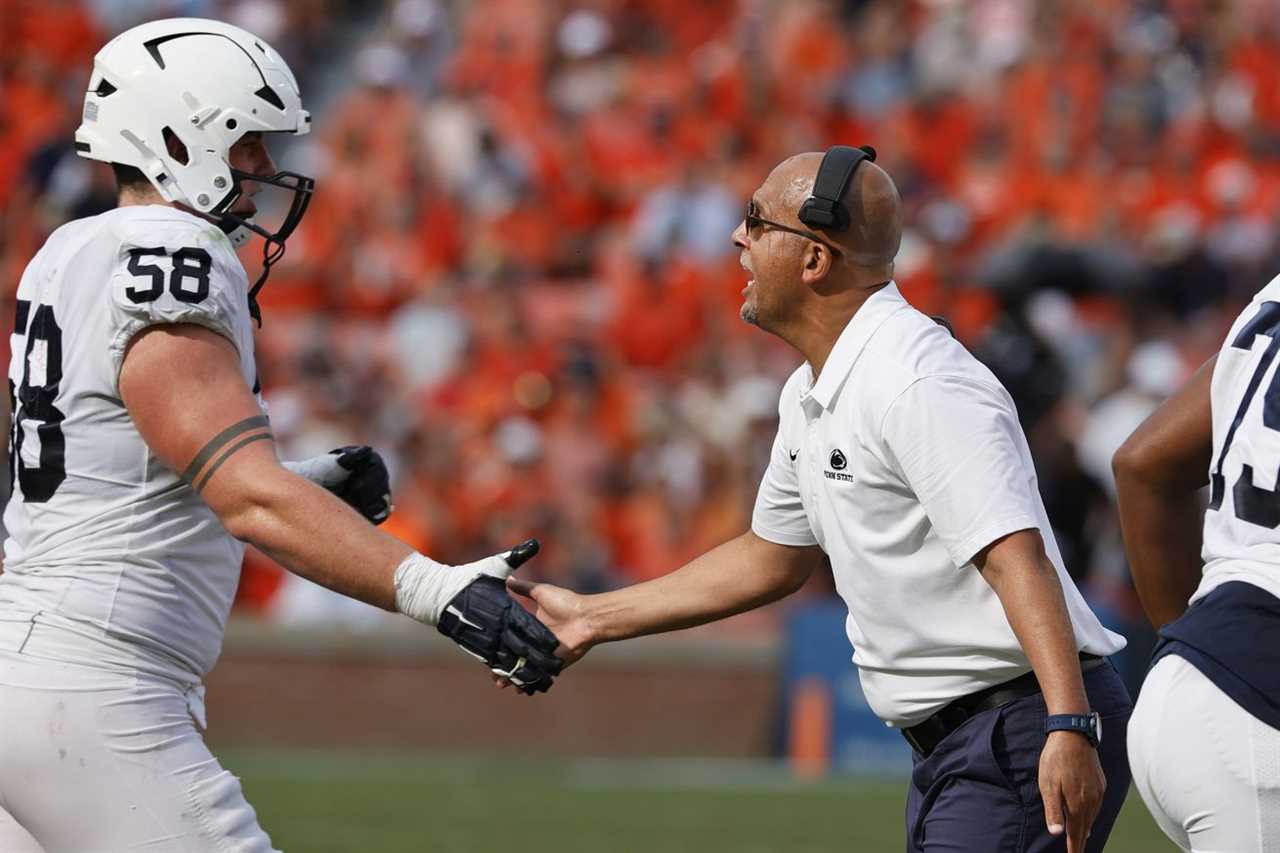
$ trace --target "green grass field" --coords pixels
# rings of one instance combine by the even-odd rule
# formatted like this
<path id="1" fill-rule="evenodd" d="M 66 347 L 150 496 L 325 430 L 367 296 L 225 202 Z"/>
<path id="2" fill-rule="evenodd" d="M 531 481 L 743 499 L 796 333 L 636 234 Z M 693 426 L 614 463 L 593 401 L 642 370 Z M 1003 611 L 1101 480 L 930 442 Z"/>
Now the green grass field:
<path id="1" fill-rule="evenodd" d="M 242 777 L 246 793 L 277 846 L 288 853 L 458 853 L 660 851 L 675 853 L 837 853 L 873 853 L 902 850 L 903 783 L 895 781 L 798 783 L 774 766 L 759 763 L 586 761 L 564 762 L 469 760 L 347 752 L 275 752 L 233 750 L 221 752 L 225 765 Z M 1177 853 L 1156 828 L 1136 794 L 1132 792 L 1107 849 L 1112 853 Z"/>

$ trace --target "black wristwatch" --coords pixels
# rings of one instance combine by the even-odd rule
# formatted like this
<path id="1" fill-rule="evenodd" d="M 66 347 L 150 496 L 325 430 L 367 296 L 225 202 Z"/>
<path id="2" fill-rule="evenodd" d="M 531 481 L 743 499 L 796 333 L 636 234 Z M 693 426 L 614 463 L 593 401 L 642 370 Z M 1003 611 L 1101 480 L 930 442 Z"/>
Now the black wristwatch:
<path id="1" fill-rule="evenodd" d="M 1046 717 L 1044 730 L 1046 734 L 1056 731 L 1069 731 L 1083 735 L 1095 749 L 1099 746 L 1102 736 L 1102 728 L 1100 715 L 1095 711 L 1087 715 L 1074 715 L 1070 714 L 1050 715 Z"/>

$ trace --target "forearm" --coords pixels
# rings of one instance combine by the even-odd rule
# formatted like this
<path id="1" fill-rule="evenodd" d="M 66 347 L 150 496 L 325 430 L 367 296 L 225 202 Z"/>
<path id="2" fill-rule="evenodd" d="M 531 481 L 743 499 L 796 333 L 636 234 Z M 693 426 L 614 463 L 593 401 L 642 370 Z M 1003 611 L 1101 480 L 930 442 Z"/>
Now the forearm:
<path id="1" fill-rule="evenodd" d="M 1140 601 L 1151 624 L 1158 628 L 1182 615 L 1201 578 L 1202 566 L 1200 557 L 1202 542 L 1203 507 L 1197 493 L 1183 489 L 1162 488 L 1159 484 L 1144 481 L 1137 477 L 1121 475 L 1117 478 L 1121 527 L 1130 569 Z"/>
<path id="2" fill-rule="evenodd" d="M 280 468 L 269 472 L 223 514 L 223 521 L 233 535 L 258 547 L 292 572 L 342 594 L 388 610 L 396 610 L 395 571 L 413 551 L 407 544 L 379 531 L 339 499 L 304 478 Z"/>
<path id="3" fill-rule="evenodd" d="M 817 561 L 816 548 L 790 548 L 766 542 L 748 532 L 711 550 L 669 574 L 651 581 L 612 592 L 586 597 L 584 616 L 591 629 L 594 642 L 605 642 L 686 628 L 714 621 L 761 606 L 789 595 L 802 585 Z"/>
<path id="4" fill-rule="evenodd" d="M 1039 535 L 1035 534 L 1035 549 L 1026 547 L 987 561 L 982 573 L 998 596 L 1010 625 L 1033 669 L 1039 682 L 1050 714 L 1083 714 L 1089 711 L 1089 703 L 1084 689 L 1078 649 L 1058 573 L 1040 546 Z"/>
<path id="5" fill-rule="evenodd" d="M 1177 392 L 1163 404 L 1126 440 L 1113 459 L 1121 526 L 1130 569 L 1140 599 L 1150 621 L 1158 628 L 1182 614 L 1201 577 L 1203 507 L 1197 492 L 1206 485 L 1212 446 L 1211 382 L 1216 359 L 1211 359 Z"/>

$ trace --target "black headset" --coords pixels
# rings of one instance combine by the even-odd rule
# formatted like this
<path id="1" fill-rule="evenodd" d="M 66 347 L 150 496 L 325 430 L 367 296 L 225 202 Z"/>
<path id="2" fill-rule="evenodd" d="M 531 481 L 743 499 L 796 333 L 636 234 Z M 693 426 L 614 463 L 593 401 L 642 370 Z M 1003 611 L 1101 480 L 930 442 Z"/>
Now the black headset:
<path id="1" fill-rule="evenodd" d="M 843 231 L 849 227 L 850 219 L 848 212 L 841 200 L 857 167 L 864 161 L 875 162 L 877 152 L 870 146 L 855 147 L 839 145 L 829 149 L 824 156 L 814 182 L 813 192 L 800 208 L 798 218 L 804 224 L 812 228 L 833 231 Z"/>

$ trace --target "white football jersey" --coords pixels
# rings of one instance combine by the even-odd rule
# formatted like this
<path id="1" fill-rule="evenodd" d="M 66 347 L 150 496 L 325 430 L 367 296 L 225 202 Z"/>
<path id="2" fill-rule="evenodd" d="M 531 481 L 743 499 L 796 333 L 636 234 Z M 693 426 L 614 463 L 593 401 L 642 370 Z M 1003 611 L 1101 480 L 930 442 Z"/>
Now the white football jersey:
<path id="1" fill-rule="evenodd" d="M 5 512 L 4 574 L 0 576 L 0 621 L 29 621 L 44 633 L 65 638 L 66 657 L 94 665 L 121 666 L 192 680 L 204 676 L 217 659 L 244 552 L 194 490 L 150 452 L 120 399 L 118 380 L 126 346 L 139 331 L 154 324 L 195 323 L 218 332 L 236 345 L 245 382 L 258 391 L 246 274 L 227 237 L 215 225 L 173 207 L 129 206 L 65 225 L 54 232 L 24 272 L 18 290 L 8 385 L 14 415 L 10 443 L 12 496 Z"/>
<path id="2" fill-rule="evenodd" d="M 1217 358 L 1211 384 L 1213 454 L 1210 465 L 1211 500 L 1205 519 L 1202 556 L 1205 563 L 1203 579 L 1192 600 L 1197 600 L 1221 584 L 1233 580 L 1248 581 L 1280 598 L 1280 493 L 1277 489 L 1277 476 L 1280 471 L 1280 349 L 1280 276 L 1268 283 L 1236 319 Z"/>

